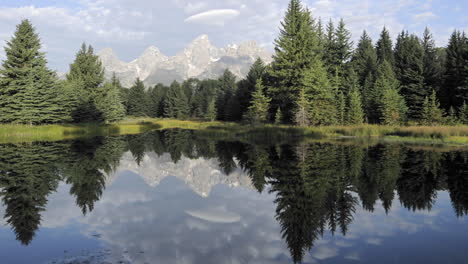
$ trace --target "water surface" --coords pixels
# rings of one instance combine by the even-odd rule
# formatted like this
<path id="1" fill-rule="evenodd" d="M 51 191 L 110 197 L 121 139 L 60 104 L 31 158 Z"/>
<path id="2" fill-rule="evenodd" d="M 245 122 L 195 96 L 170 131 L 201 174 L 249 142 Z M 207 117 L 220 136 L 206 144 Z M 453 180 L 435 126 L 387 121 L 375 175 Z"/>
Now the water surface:
<path id="1" fill-rule="evenodd" d="M 275 263 L 467 263 L 468 227 L 468 150 L 383 143 L 360 143 L 348 141 L 329 143 L 283 138 L 271 140 L 245 139 L 241 141 L 218 140 L 186 130 L 169 130 L 122 137 L 104 137 L 71 141 L 0 145 L 0 263 L 18 264 L 29 263 Z"/>

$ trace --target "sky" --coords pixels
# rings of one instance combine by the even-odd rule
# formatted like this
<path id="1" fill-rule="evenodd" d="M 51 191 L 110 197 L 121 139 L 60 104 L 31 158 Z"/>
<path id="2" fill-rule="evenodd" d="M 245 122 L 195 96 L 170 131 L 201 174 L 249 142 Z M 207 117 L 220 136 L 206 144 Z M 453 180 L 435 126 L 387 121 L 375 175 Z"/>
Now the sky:
<path id="1" fill-rule="evenodd" d="M 90 43 L 97 51 L 108 47 L 113 49 L 121 60 L 130 61 L 136 58 L 150 45 L 158 47 L 164 54 L 171 56 L 182 50 L 194 39 L 200 35 L 207 34 L 214 45 L 220 47 L 230 44 L 253 40 L 273 52 L 273 42 L 278 34 L 280 25 L 289 1 L 283 0 L 101 0 L 0 0 L 0 47 L 4 45 L 11 38 L 17 24 L 23 19 L 30 19 L 38 31 L 51 68 L 63 72 L 67 70 L 82 42 Z M 394 38 L 403 29 L 421 35 L 426 25 L 430 28 L 439 46 L 445 46 L 451 33 L 455 29 L 468 31 L 468 1 L 445 0 L 303 0 L 304 5 L 310 9 L 315 18 L 338 20 L 343 17 L 355 43 L 365 28 L 376 41 L 383 26 L 387 26 Z M 0 49 L 0 60 L 4 60 L 4 51 Z"/>

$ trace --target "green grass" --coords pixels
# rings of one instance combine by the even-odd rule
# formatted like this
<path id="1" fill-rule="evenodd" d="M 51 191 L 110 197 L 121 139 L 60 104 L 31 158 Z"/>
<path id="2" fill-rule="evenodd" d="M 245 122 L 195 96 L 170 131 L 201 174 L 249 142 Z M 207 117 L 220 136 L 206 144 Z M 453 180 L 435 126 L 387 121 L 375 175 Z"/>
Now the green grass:
<path id="1" fill-rule="evenodd" d="M 349 138 L 357 138 L 361 140 L 367 140 L 371 138 L 375 138 L 392 141 L 439 144 L 453 144 L 468 145 L 468 126 L 419 126 L 399 127 L 363 124 L 355 126 L 330 126 L 302 127 L 279 125 L 271 125 L 251 126 L 234 123 L 218 122 L 187 121 L 167 119 L 139 118 L 129 118 L 123 121 L 107 125 L 85 124 L 43 125 L 39 126 L 19 125 L 0 125 L 0 143 L 8 143 L 42 141 L 53 141 L 86 137 L 115 135 L 138 134 L 151 130 L 176 128 L 196 130 L 201 134 L 217 138 L 221 137 L 225 138 L 249 140 L 254 138 L 269 141 L 303 138 L 322 139 L 327 140 Z"/>

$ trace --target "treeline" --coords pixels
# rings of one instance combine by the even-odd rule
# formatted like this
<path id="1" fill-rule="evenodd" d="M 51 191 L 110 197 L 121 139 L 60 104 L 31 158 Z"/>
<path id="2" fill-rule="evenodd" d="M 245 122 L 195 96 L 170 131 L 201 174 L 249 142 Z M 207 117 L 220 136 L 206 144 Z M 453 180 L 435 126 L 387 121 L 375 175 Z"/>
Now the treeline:
<path id="1" fill-rule="evenodd" d="M 158 84 L 153 87 L 146 87 L 138 78 L 130 89 L 124 88 L 114 74 L 111 81 L 105 82 L 103 66 L 92 48 L 83 44 L 64 81 L 59 81 L 54 73 L 47 68 L 44 54 L 40 52 L 40 39 L 27 19 L 21 22 L 5 49 L 7 57 L 0 72 L 0 122 L 33 124 L 75 122 L 116 122 L 127 115 L 140 116 L 230 121 L 253 123 L 279 123 L 302 125 L 353 125 L 365 123 L 392 125 L 416 124 L 431 125 L 444 124 L 449 125 L 468 124 L 468 38 L 464 32 L 454 31 L 446 48 L 436 47 L 433 36 L 427 27 L 422 37 L 403 31 L 398 35 L 395 46 L 385 26 L 375 44 L 365 30 L 354 48 L 350 33 L 342 19 L 336 26 L 331 20 L 325 27 L 320 19 L 315 19 L 299 0 L 291 0 L 275 44 L 275 51 L 272 64 L 266 65 L 259 59 L 253 64 L 246 78 L 239 81 L 228 69 L 219 79 L 175 81 L 169 86 Z"/>

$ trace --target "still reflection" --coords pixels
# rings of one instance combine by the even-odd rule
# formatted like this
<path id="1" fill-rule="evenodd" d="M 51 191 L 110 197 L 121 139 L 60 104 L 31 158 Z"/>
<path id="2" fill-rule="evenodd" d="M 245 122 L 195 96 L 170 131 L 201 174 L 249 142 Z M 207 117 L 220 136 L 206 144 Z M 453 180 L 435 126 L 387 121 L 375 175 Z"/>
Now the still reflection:
<path id="1" fill-rule="evenodd" d="M 105 137 L 53 143 L 14 144 L 0 145 L 0 195 L 5 208 L 4 218 L 16 235 L 16 239 L 25 245 L 30 244 L 41 224 L 41 216 L 48 202 L 49 195 L 57 190 L 61 181 L 70 185 L 70 191 L 83 215 L 89 214 L 103 195 L 109 178 L 118 170 L 120 162 L 130 154 L 136 167 L 144 165 L 147 155 L 168 156 L 175 163 L 202 158 L 206 160 L 216 160 L 220 170 L 228 178 L 221 180 L 228 185 L 238 185 L 242 180 L 228 180 L 237 174 L 244 173 L 250 178 L 251 186 L 260 193 L 274 195 L 274 214 L 293 263 L 301 263 L 306 255 L 326 234 L 346 236 L 359 208 L 373 212 L 379 203 L 389 215 L 396 200 L 410 212 L 431 211 L 438 198 L 438 191 L 448 191 L 455 214 L 461 218 L 468 214 L 468 151 L 458 150 L 443 151 L 439 149 L 427 149 L 397 144 L 370 144 L 364 145 L 351 142 L 339 142 L 331 143 L 276 140 L 272 143 L 264 140 L 260 143 L 253 138 L 236 141 L 213 140 L 211 136 L 199 134 L 186 130 L 167 130 L 122 137 Z M 215 208 L 186 209 L 185 213 L 194 218 L 216 223 L 235 223 L 240 221 L 240 215 L 226 211 L 222 204 Z M 207 197 L 210 192 L 208 188 L 191 186 L 202 197 Z M 159 163 L 149 170 L 164 170 Z M 201 170 L 201 175 L 212 175 L 213 171 Z M 187 183 L 192 175 L 181 175 Z M 201 228 L 199 221 L 190 223 Z M 207 184 L 216 184 L 210 177 Z M 175 207 L 185 206 L 174 202 Z M 193 197 L 188 199 L 195 201 L 199 198 Z M 219 226 L 219 233 L 223 227 Z"/>

